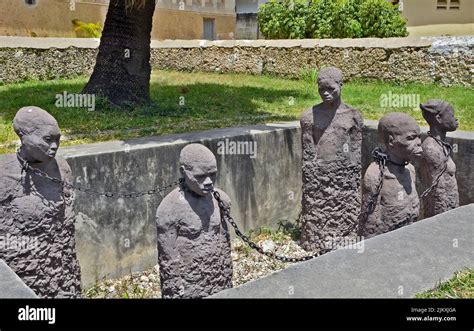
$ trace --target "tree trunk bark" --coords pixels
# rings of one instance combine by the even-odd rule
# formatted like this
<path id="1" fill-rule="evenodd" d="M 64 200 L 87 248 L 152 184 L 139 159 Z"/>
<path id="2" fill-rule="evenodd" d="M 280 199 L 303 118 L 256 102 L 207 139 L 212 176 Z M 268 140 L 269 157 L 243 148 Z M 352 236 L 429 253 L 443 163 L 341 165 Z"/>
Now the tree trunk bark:
<path id="1" fill-rule="evenodd" d="M 139 104 L 145 104 L 150 102 L 150 80 L 151 70 L 150 61 L 152 20 L 155 8 L 155 0 L 145 0 L 141 7 L 136 4 L 131 8 L 127 8 L 125 0 L 111 0 L 109 6 L 99 47 L 99 51 L 93 72 L 82 93 L 94 94 L 107 98 L 109 103 L 116 106 L 127 106 Z"/>

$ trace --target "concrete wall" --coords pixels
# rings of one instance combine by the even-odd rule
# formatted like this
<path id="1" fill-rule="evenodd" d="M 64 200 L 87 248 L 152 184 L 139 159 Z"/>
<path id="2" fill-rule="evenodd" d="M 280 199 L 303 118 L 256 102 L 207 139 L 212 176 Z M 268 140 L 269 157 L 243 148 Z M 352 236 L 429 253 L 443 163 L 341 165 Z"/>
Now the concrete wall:
<path id="1" fill-rule="evenodd" d="M 0 19 L 0 35 L 11 36 L 31 36 L 35 35 L 39 37 L 74 37 L 78 36 L 72 24 L 72 19 L 78 19 L 86 23 L 99 23 L 103 26 L 106 17 L 109 0 L 96 0 L 80 1 L 76 0 L 74 10 L 71 9 L 69 0 L 37 0 L 35 5 L 26 5 L 24 0 L 0 0 L 0 11 L 3 15 Z M 215 0 L 211 1 L 195 0 L 159 0 L 157 4 L 153 21 L 152 39 L 202 39 L 203 18 L 215 18 L 216 39 L 233 39 L 235 27 L 235 0 Z"/>
<path id="2" fill-rule="evenodd" d="M 237 0 L 235 1 L 236 7 L 235 6 L 236 13 L 257 13 L 258 11 L 259 6 L 269 1 L 267 0 Z"/>
<path id="3" fill-rule="evenodd" d="M 232 212 L 241 227 L 246 230 L 264 226 L 275 226 L 279 220 L 295 220 L 299 216 L 301 193 L 301 149 L 296 127 L 291 123 L 271 126 L 257 126 L 139 139 L 126 142 L 113 142 L 62 148 L 60 153 L 67 158 L 72 169 L 76 184 L 102 191 L 141 191 L 172 182 L 179 178 L 178 166 L 179 152 L 189 142 L 201 141 L 216 154 L 219 169 L 217 186 L 227 192 L 232 201 Z M 82 271 L 82 282 L 88 286 L 103 277 L 115 277 L 154 266 L 157 262 L 155 212 L 162 198 L 157 195 L 132 200 L 100 198 L 78 192 L 76 202 L 77 224 L 77 249 Z M 217 143 L 227 138 L 236 141 L 257 141 L 257 154 L 254 159 L 247 155 L 217 155 Z"/>
<path id="4" fill-rule="evenodd" d="M 257 14 L 253 13 L 236 13 L 236 21 L 235 38 L 238 39 L 250 40 L 255 39 L 259 39 L 259 31 L 257 18 Z"/>
<path id="5" fill-rule="evenodd" d="M 72 169 L 76 184 L 102 191 L 141 191 L 172 182 L 178 178 L 177 160 L 182 147 L 191 142 L 202 142 L 216 154 L 219 171 L 217 185 L 229 194 L 232 201 L 232 215 L 244 231 L 264 226 L 276 228 L 279 221 L 297 221 L 301 207 L 301 149 L 299 123 L 289 122 L 165 136 L 136 139 L 126 142 L 112 142 L 61 148 L 60 153 L 67 158 Z M 155 213 L 162 197 L 155 195 L 132 200 L 99 198 L 78 192 L 76 202 L 77 224 L 77 246 L 84 284 L 89 285 L 105 277 L 114 277 L 151 267 L 157 263 Z M 457 175 L 462 205 L 474 202 L 474 172 L 474 133 L 457 132 L 450 135 L 449 142 L 458 144 L 458 152 L 453 156 L 458 168 Z M 227 138 L 233 141 L 256 141 L 258 154 L 253 159 L 246 155 L 217 155 L 217 143 Z M 363 139 L 363 173 L 370 160 L 370 153 L 376 145 L 376 121 L 366 121 Z"/>
<path id="6" fill-rule="evenodd" d="M 223 41 L 186 40 L 172 41 L 152 41 L 151 63 L 154 69 L 171 69 L 185 71 L 231 72 L 253 74 L 266 74 L 296 78 L 300 77 L 302 68 L 318 68 L 325 65 L 334 65 L 340 67 L 347 80 L 356 77 L 390 80 L 400 82 L 431 82 L 447 85 L 455 84 L 472 86 L 473 80 L 472 68 L 473 60 L 474 36 L 461 37 L 362 39 L 287 40 Z M 66 78 L 90 74 L 95 62 L 98 40 L 81 38 L 70 39 L 60 38 L 26 38 L 0 37 L 0 82 L 9 83 L 33 79 L 44 80 L 58 78 Z"/>

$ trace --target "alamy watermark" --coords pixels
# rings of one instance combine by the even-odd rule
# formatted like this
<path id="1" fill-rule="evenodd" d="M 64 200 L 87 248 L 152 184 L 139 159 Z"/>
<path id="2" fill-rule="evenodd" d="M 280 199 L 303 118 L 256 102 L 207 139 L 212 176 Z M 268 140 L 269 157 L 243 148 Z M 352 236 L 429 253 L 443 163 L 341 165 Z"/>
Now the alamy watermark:
<path id="1" fill-rule="evenodd" d="M 95 107 L 96 101 L 95 94 L 81 94 L 69 93 L 65 91 L 64 92 L 55 96 L 56 101 L 55 106 L 59 108 L 86 108 L 90 111 L 95 111 Z"/>
<path id="2" fill-rule="evenodd" d="M 19 236 L 15 236 L 8 234 L 5 236 L 0 236 L 0 251 L 9 250 L 19 251 L 22 250 L 30 250 L 35 248 L 39 245 L 37 237 Z"/>
<path id="3" fill-rule="evenodd" d="M 329 249 L 355 249 L 359 253 L 363 253 L 365 249 L 364 241 L 364 237 L 360 236 L 352 237 L 345 237 L 341 238 L 337 236 L 327 236 L 323 242 L 324 248 Z"/>
<path id="4" fill-rule="evenodd" d="M 380 107 L 385 108 L 410 108 L 414 110 L 419 110 L 420 100 L 421 99 L 419 94 L 401 94 L 393 93 L 390 91 L 386 94 L 382 94 L 380 97 Z"/>
<path id="5" fill-rule="evenodd" d="M 222 155 L 249 155 L 252 159 L 256 158 L 257 154 L 257 141 L 232 141 L 227 138 L 224 140 L 218 141 L 217 145 L 218 147 L 217 154 Z"/>

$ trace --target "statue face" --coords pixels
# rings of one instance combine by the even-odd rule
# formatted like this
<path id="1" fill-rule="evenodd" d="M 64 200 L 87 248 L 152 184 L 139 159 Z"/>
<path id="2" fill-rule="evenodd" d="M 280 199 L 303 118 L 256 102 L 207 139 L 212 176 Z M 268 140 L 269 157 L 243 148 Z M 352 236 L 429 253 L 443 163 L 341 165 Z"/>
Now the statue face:
<path id="1" fill-rule="evenodd" d="M 34 160 L 38 162 L 44 162 L 54 158 L 56 155 L 60 142 L 60 132 L 58 127 L 54 125 L 45 125 L 40 128 L 36 130 L 32 133 L 24 134 L 21 138 L 22 146 L 21 148 L 25 155 L 29 160 Z"/>
<path id="2" fill-rule="evenodd" d="M 401 160 L 407 162 L 415 159 L 421 156 L 422 152 L 421 143 L 420 130 L 419 126 L 414 123 L 408 123 L 401 134 L 394 135 L 390 135 L 388 145 L 390 153 L 394 155 Z"/>
<path id="3" fill-rule="evenodd" d="M 336 82 L 332 80 L 323 80 L 319 82 L 318 86 L 318 90 L 320 95 L 323 102 L 324 103 L 331 103 L 339 99 L 341 95 L 341 85 Z"/>
<path id="4" fill-rule="evenodd" d="M 440 114 L 436 115 L 436 119 L 440 127 L 443 131 L 448 131 L 446 132 L 455 131 L 458 127 L 458 121 L 454 114 L 454 110 L 452 107 L 448 107 L 448 108 L 440 113 Z"/>
<path id="5" fill-rule="evenodd" d="M 217 173 L 217 167 L 215 163 L 208 164 L 210 163 L 201 163 L 193 165 L 192 169 L 187 169 L 181 166 L 181 170 L 184 176 L 186 186 L 195 193 L 201 196 L 204 196 L 209 194 L 213 191 L 214 187 L 214 183 L 216 179 Z"/>

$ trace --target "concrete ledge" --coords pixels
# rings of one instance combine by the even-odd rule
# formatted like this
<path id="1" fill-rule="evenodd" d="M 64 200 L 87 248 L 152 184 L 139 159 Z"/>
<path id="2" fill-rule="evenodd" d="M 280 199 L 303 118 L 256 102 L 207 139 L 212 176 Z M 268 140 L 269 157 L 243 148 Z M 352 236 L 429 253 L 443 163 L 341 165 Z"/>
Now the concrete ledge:
<path id="1" fill-rule="evenodd" d="M 16 274 L 1 258 L 0 261 L 0 299 L 11 298 L 38 298 L 37 296 Z"/>
<path id="2" fill-rule="evenodd" d="M 381 48 L 430 47 L 433 41 L 422 37 L 408 37 L 406 38 L 385 38 L 333 39 L 294 39 L 272 40 L 218 40 L 214 41 L 204 40 L 154 40 L 150 43 L 152 48 L 183 48 L 206 47 L 280 47 L 286 48 L 299 47 L 311 48 L 315 47 L 356 48 Z M 100 39 L 96 38 L 40 38 L 0 36 L 0 48 L 66 48 L 70 47 L 87 48 L 95 48 L 99 46 Z"/>
<path id="3" fill-rule="evenodd" d="M 98 48 L 100 42 L 100 38 L 56 38 L 52 37 L 44 38 L 20 37 L 16 37 L 0 36 L 0 48 L 23 48 L 46 49 L 52 48 L 65 49 L 70 47 L 83 48 Z"/>
<path id="4" fill-rule="evenodd" d="M 223 291 L 213 296 L 213 298 L 389 298 L 412 297 L 416 294 L 432 288 L 439 282 L 451 278 L 454 273 L 466 267 L 474 267 L 474 204 L 470 204 L 382 235 L 363 241 L 364 247 L 363 252 L 353 249 L 340 249 L 309 261 L 297 264 L 258 280 L 253 281 L 236 288 Z"/>

